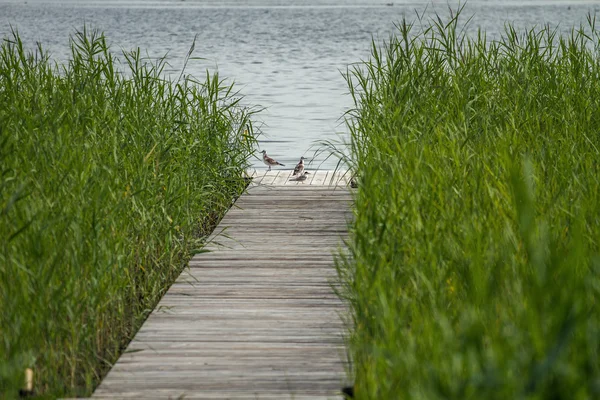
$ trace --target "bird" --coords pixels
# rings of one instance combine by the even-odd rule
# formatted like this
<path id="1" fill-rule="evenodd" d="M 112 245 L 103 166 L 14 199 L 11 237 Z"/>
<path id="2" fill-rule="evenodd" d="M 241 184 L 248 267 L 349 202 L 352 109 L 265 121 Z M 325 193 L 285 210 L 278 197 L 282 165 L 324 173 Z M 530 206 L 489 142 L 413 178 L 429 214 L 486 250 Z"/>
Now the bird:
<path id="1" fill-rule="evenodd" d="M 291 181 L 303 181 L 307 179 L 307 175 L 310 173 L 306 171 L 303 171 L 303 172 L 296 176 L 289 179 Z"/>
<path id="2" fill-rule="evenodd" d="M 268 171 L 270 171 L 272 166 L 278 165 L 282 166 L 286 166 L 285 165 L 280 163 L 267 155 L 266 150 L 262 150 L 263 158 L 263 160 L 264 164 L 268 166 Z"/>
<path id="3" fill-rule="evenodd" d="M 302 173 L 304 170 L 304 163 L 305 157 L 302 156 L 299 163 L 296 166 L 292 175 L 294 176 L 302 174 Z"/>

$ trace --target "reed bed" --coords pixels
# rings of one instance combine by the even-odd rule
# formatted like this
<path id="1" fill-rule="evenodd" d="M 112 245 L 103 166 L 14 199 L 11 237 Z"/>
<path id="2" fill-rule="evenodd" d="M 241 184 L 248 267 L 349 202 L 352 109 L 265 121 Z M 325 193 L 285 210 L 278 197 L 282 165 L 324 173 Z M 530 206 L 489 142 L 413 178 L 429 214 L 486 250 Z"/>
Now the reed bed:
<path id="1" fill-rule="evenodd" d="M 24 384 L 25 368 L 33 368 L 35 393 L 44 397 L 88 395 L 194 252 L 201 251 L 202 240 L 245 187 L 244 174 L 255 140 L 244 132 L 254 111 L 240 105 L 240 95 L 214 73 L 200 82 L 182 72 L 178 80 L 164 78 L 165 60 L 146 61 L 137 49 L 115 57 L 102 34 L 85 29 L 71 38 L 71 60 L 65 65 L 54 64 L 40 46 L 32 51 L 26 50 L 17 33 L 4 39 L 0 52 L 0 397 L 15 398 Z"/>
<path id="2" fill-rule="evenodd" d="M 358 183 L 348 256 L 338 259 L 338 268 L 352 312 L 349 342 L 357 399 L 600 399 L 600 128 L 600 34 L 592 15 L 587 24 L 564 34 L 549 26 L 518 32 L 508 24 L 501 40 L 487 40 L 484 32 L 467 36 L 459 12 L 445 20 L 439 19 L 400 22 L 394 35 L 382 45 L 374 43 L 370 59 L 349 69 L 346 79 L 356 105 L 347 118 L 351 133 L 351 167 Z"/>

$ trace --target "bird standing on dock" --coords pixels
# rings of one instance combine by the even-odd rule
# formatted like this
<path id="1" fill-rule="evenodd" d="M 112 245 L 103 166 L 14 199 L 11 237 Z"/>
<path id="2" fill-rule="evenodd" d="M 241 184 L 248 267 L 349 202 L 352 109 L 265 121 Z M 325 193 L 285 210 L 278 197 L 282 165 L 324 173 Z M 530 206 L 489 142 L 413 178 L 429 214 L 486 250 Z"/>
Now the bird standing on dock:
<path id="1" fill-rule="evenodd" d="M 268 170 L 269 172 L 271 169 L 271 167 L 276 165 L 285 166 L 285 165 L 280 163 L 267 155 L 266 150 L 262 150 L 263 158 L 263 162 L 269 167 Z"/>
<path id="2" fill-rule="evenodd" d="M 301 172 L 301 173 L 294 177 L 294 176 L 289 179 L 291 181 L 303 181 L 307 179 L 307 175 L 310 173 L 306 171 Z"/>
<path id="3" fill-rule="evenodd" d="M 302 174 L 304 170 L 304 163 L 305 157 L 302 156 L 299 163 L 296 166 L 292 175 L 294 176 L 301 175 L 303 175 Z"/>

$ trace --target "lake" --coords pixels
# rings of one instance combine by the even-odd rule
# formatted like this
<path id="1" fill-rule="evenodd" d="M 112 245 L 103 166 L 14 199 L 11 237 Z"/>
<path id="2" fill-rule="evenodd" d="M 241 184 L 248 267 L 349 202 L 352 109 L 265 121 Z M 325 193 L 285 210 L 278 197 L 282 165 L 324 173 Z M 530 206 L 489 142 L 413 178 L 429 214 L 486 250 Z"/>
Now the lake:
<path id="1" fill-rule="evenodd" d="M 448 16 L 448 1 L 301 0 L 297 1 L 263 0 L 217 1 L 213 0 L 113 1 L 14 1 L 0 0 L 0 37 L 7 37 L 11 25 L 18 30 L 23 40 L 31 47 L 38 41 L 58 62 L 68 59 L 68 37 L 85 25 L 105 32 L 113 50 L 139 48 L 152 59 L 167 55 L 170 67 L 166 72 L 177 77 L 196 34 L 197 40 L 194 55 L 203 59 L 188 62 L 186 72 L 201 78 L 207 69 L 234 81 L 246 104 L 265 108 L 258 116 L 260 132 L 259 146 L 281 162 L 292 167 L 302 155 L 312 158 L 318 140 L 340 141 L 347 137 L 342 115 L 353 105 L 342 75 L 348 65 L 369 57 L 372 37 L 377 42 L 384 40 L 394 29 L 394 23 L 404 18 L 415 20 L 417 12 L 431 18 L 435 13 Z M 468 30 L 484 29 L 490 38 L 499 38 L 505 22 L 511 22 L 521 29 L 548 24 L 565 31 L 586 21 L 587 14 L 600 10 L 600 1 L 557 1 L 547 0 L 501 1 L 471 0 L 464 10 L 464 20 L 472 16 Z M 313 159 L 311 167 L 334 168 L 336 161 L 321 154 Z M 264 168 L 262 162 L 257 159 L 254 165 Z"/>

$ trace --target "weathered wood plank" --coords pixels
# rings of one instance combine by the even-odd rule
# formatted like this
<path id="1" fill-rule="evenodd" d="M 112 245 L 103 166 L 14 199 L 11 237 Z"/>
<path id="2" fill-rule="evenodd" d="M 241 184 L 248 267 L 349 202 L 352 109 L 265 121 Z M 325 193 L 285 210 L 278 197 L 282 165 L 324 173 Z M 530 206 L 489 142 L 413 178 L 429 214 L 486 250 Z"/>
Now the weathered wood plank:
<path id="1" fill-rule="evenodd" d="M 246 195 L 250 195 L 254 196 L 266 193 L 276 196 L 287 196 L 291 193 L 303 196 L 328 196 L 345 195 L 343 196 L 353 195 L 354 190 L 346 187 L 334 186 L 313 185 L 301 186 L 300 185 L 292 186 L 287 185 L 274 187 L 274 186 L 255 185 L 253 186 L 248 186 L 246 190 Z M 309 182 L 314 176 L 306 180 Z"/>
<path id="2" fill-rule="evenodd" d="M 275 178 L 271 184 L 271 185 L 276 186 L 283 186 L 289 178 L 290 178 L 293 171 L 289 170 L 291 171 L 280 171 L 276 179 Z"/>
<path id="3" fill-rule="evenodd" d="M 260 186 L 271 185 L 271 184 L 280 172 L 279 170 L 273 170 L 269 171 L 266 169 L 264 170 L 257 170 L 256 175 L 251 184 L 256 186 L 256 185 Z"/>
<path id="4" fill-rule="evenodd" d="M 245 250 L 244 252 L 255 261 L 266 261 L 273 260 L 278 261 L 284 264 L 291 260 L 291 261 L 295 261 L 302 257 L 307 264 L 314 261 L 328 261 L 333 262 L 334 258 L 333 254 L 328 255 L 322 254 L 313 254 L 298 250 L 294 252 L 289 250 L 283 251 L 278 251 L 272 250 L 268 253 L 261 251 L 249 251 Z M 237 252 L 217 251 L 209 252 L 211 259 L 208 261 L 217 260 L 241 260 Z M 248 259 L 245 259 L 246 264 L 248 264 Z"/>
<path id="5" fill-rule="evenodd" d="M 200 264 L 195 267 L 186 268 L 182 273 L 182 279 L 189 277 L 202 277 L 205 279 L 215 279 L 219 278 L 236 279 L 250 279 L 279 278 L 292 279 L 304 277 L 323 280 L 323 277 L 337 276 L 337 272 L 329 266 L 330 263 L 323 264 L 309 268 L 298 268 L 305 266 L 301 263 L 296 264 L 286 268 L 282 268 L 275 264 L 261 265 L 251 268 L 244 268 L 244 265 L 232 263 L 223 263 L 218 266 L 215 262 L 205 263 Z M 235 268 L 235 272 L 229 271 Z"/>
<path id="6" fill-rule="evenodd" d="M 253 182 L 222 220 L 207 244 L 205 253 L 195 255 L 152 313 L 94 394 L 98 398 L 134 398 L 297 399 L 339 398 L 340 390 L 346 383 L 346 355 L 344 344 L 347 306 L 334 292 L 339 285 L 334 267 L 334 254 L 342 249 L 352 215 L 350 211 L 353 193 L 345 187 L 344 179 L 328 171 L 313 171 L 304 182 L 290 181 L 291 168 L 268 171 L 259 169 L 246 172 Z M 329 186 L 328 177 L 339 181 L 340 186 Z"/>
<path id="7" fill-rule="evenodd" d="M 299 257 L 296 255 L 287 253 L 267 254 L 260 252 L 253 252 L 254 262 L 260 261 L 260 264 L 255 263 L 248 265 L 248 260 L 241 259 L 233 252 L 214 251 L 211 260 L 206 260 L 195 262 L 189 268 L 200 268 L 221 267 L 225 265 L 233 267 L 237 267 L 245 265 L 254 268 L 262 268 L 269 267 L 278 263 L 282 269 L 303 267 L 307 268 L 311 268 L 311 264 L 315 264 L 317 268 L 321 267 L 322 263 L 333 264 L 334 258 L 333 254 L 328 256 L 322 255 L 303 255 L 305 265 L 298 265 L 297 261 Z"/>
<path id="8" fill-rule="evenodd" d="M 331 187 L 346 187 L 349 185 L 350 177 L 350 172 L 346 170 L 338 170 L 332 171 L 328 176 L 325 185 Z"/>
<path id="9" fill-rule="evenodd" d="M 273 235 L 269 236 L 251 235 L 244 232 L 240 233 L 235 231 L 227 232 L 228 237 L 216 237 L 210 243 L 206 245 L 206 250 L 213 251 L 231 249 L 240 246 L 249 250 L 263 250 L 274 251 L 280 253 L 296 253 L 305 251 L 307 246 L 314 250 L 315 247 L 322 246 L 336 247 L 336 245 L 343 243 L 342 237 L 336 240 L 329 237 L 324 233 L 329 233 L 332 235 L 339 234 L 340 230 L 328 229 L 327 231 L 311 236 L 287 235 L 283 231 L 280 236 Z M 278 247 L 275 251 L 272 247 Z M 315 255 L 320 253 L 312 253 Z"/>
<path id="10" fill-rule="evenodd" d="M 327 177 L 329 173 L 329 171 L 325 171 L 317 170 L 318 171 L 314 171 L 313 176 L 310 182 L 311 187 L 312 186 L 323 186 Z"/>
<path id="11" fill-rule="evenodd" d="M 296 208 L 279 205 L 275 202 L 270 202 L 272 203 L 252 206 L 253 207 L 248 206 L 244 208 L 237 207 L 230 209 L 230 213 L 226 214 L 225 218 L 242 217 L 254 219 L 257 215 L 267 217 L 272 216 L 273 218 L 290 217 L 294 219 L 303 218 L 309 220 L 316 220 L 316 222 L 337 221 L 353 214 L 348 211 L 344 211 L 334 208 L 328 209 L 327 212 L 319 212 L 312 210 L 306 210 L 300 206 Z M 281 207 L 277 210 L 272 212 L 267 211 L 267 207 Z M 343 202 L 340 204 L 348 204 Z M 285 215 L 290 213 L 293 215 Z M 322 220 L 326 217 L 326 221 Z M 255 221 L 253 222 L 257 223 L 260 221 Z"/>
<path id="12" fill-rule="evenodd" d="M 315 186 L 326 187 L 332 187 L 332 182 L 336 182 L 333 186 L 338 186 L 343 187 L 347 186 L 349 179 L 349 175 L 346 170 L 340 170 L 336 171 L 336 179 L 332 180 L 334 171 L 316 170 L 307 169 L 307 179 L 298 181 L 292 178 L 293 168 L 273 169 L 267 172 L 267 167 L 263 169 L 251 169 L 246 172 L 246 176 L 253 177 L 252 188 L 263 187 L 282 186 L 286 188 L 302 188 Z"/>
<path id="13" fill-rule="evenodd" d="M 158 304 L 157 310 L 167 310 L 172 311 L 180 308 L 184 311 L 189 308 L 198 307 L 205 305 L 209 305 L 215 309 L 225 309 L 232 303 L 236 304 L 235 309 L 253 311 L 252 307 L 264 309 L 271 308 L 275 310 L 290 310 L 291 313 L 295 309 L 305 309 L 308 311 L 314 310 L 317 317 L 323 313 L 322 309 L 327 309 L 336 310 L 340 313 L 344 313 L 345 309 L 344 305 L 340 303 L 339 299 L 313 299 L 309 298 L 289 299 L 254 299 L 250 301 L 246 299 L 201 298 L 187 298 L 183 296 L 175 296 Z M 291 308 L 281 305 L 292 303 L 293 301 L 295 308 Z"/>
<path id="14" fill-rule="evenodd" d="M 266 206 L 278 206 L 278 209 L 288 209 L 290 210 L 305 209 L 304 207 L 314 205 L 316 209 L 324 207 L 338 209 L 339 203 L 348 203 L 349 198 L 345 196 L 337 196 L 333 199 L 329 198 L 321 197 L 308 198 L 300 196 L 294 196 L 262 198 L 255 196 L 247 196 L 236 203 L 235 209 L 242 210 L 254 208 L 262 208 Z"/>
<path id="15" fill-rule="evenodd" d="M 323 396 L 319 394 L 311 395 L 296 395 L 288 390 L 280 392 L 266 393 L 261 393 L 260 397 L 254 394 L 250 394 L 247 389 L 243 389 L 239 392 L 231 392 L 236 388 L 215 389 L 219 391 L 212 392 L 205 388 L 202 395 L 188 394 L 188 392 L 177 389 L 163 391 L 155 390 L 149 396 L 144 394 L 143 398 L 151 400 L 167 398 L 193 400 L 199 399 L 204 400 L 240 399 L 251 400 L 343 400 L 342 396 Z M 126 399 L 130 398 L 137 399 L 141 398 L 143 392 L 132 389 L 125 392 L 120 392 L 116 394 L 106 393 L 93 397 L 100 399 L 114 399 L 112 398 Z"/>

